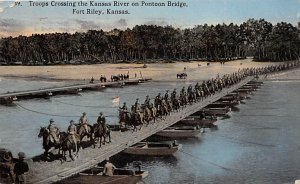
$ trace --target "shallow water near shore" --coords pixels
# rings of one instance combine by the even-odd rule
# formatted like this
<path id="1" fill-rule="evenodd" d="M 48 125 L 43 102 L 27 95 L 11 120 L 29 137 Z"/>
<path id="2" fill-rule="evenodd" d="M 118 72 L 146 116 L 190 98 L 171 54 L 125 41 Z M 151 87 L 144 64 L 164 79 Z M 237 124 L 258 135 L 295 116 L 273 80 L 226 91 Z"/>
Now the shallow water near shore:
<path id="1" fill-rule="evenodd" d="M 143 182 L 152 184 L 163 183 L 212 183 L 247 183 L 268 184 L 291 183 L 300 178 L 300 141 L 300 111 L 299 102 L 300 80 L 287 80 L 283 81 L 268 81 L 245 102 L 237 106 L 238 110 L 231 112 L 231 118 L 217 120 L 218 130 L 207 130 L 196 139 L 192 139 L 177 141 L 183 144 L 182 152 L 177 152 L 174 156 L 165 158 L 139 158 L 143 163 L 143 168 L 149 171 L 149 175 Z M 90 121 L 94 123 L 100 111 L 106 115 L 109 124 L 116 124 L 118 120 L 118 113 L 117 108 L 119 104 L 113 104 L 111 99 L 115 96 L 120 96 L 120 103 L 127 101 L 128 107 L 138 98 L 142 104 L 147 94 L 152 98 L 160 91 L 163 95 L 166 89 L 172 90 L 176 87 L 178 91 L 182 86 L 186 86 L 191 83 L 196 84 L 191 80 L 175 80 L 171 82 L 163 81 L 153 82 L 121 88 L 108 88 L 102 91 L 85 92 L 80 95 L 56 96 L 49 99 L 35 99 L 20 101 L 13 107 L 0 106 L 0 146 L 12 150 L 15 156 L 20 150 L 26 152 L 29 157 L 42 153 L 42 140 L 37 137 L 40 126 L 47 126 L 50 118 L 54 118 L 58 127 L 62 130 L 66 130 L 69 120 L 73 119 L 77 122 L 82 112 L 86 112 Z M 37 81 L 26 81 L 14 79 L 1 78 L 1 93 L 5 91 L 34 89 L 45 87 L 64 85 L 66 83 Z M 220 65 L 212 66 L 211 70 L 216 70 L 213 75 L 207 71 L 200 74 L 195 71 L 190 76 L 209 79 L 219 73 Z M 229 73 L 234 69 L 229 67 L 220 72 Z M 9 85 L 13 83 L 19 85 Z"/>

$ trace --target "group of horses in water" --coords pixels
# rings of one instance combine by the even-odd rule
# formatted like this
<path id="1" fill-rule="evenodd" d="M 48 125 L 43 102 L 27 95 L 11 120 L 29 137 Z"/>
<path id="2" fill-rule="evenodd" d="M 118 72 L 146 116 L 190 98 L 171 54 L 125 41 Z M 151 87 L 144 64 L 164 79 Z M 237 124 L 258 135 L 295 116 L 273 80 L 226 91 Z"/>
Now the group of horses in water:
<path id="1" fill-rule="evenodd" d="M 126 128 L 133 127 L 133 132 L 141 129 L 143 125 L 148 126 L 150 122 L 155 123 L 157 118 L 164 119 L 172 112 L 177 112 L 181 109 L 185 108 L 188 104 L 192 104 L 201 101 L 205 98 L 214 94 L 224 88 L 228 88 L 242 80 L 248 76 L 266 76 L 270 73 L 276 72 L 293 68 L 299 67 L 299 62 L 290 62 L 283 64 L 258 68 L 247 68 L 239 69 L 238 71 L 231 74 L 226 74 L 221 77 L 219 75 L 211 80 L 203 81 L 201 85 L 197 82 L 193 88 L 190 84 L 186 91 L 184 86 L 177 95 L 176 88 L 170 95 L 168 90 L 163 97 L 160 93 L 154 98 L 153 104 L 148 95 L 144 104 L 140 105 L 137 98 L 136 103 L 131 106 L 131 112 L 127 108 L 125 102 L 123 107 L 119 107 L 119 120 L 120 128 Z M 109 127 L 104 124 L 102 127 L 99 123 L 92 125 L 88 125 L 87 129 L 81 125 L 77 124 L 77 132 L 75 135 L 78 147 L 74 143 L 73 139 L 67 132 L 60 132 L 57 128 L 57 134 L 59 138 L 59 142 L 49 141 L 49 137 L 50 135 L 47 127 L 41 127 L 38 137 L 43 137 L 43 146 L 45 150 L 44 154 L 47 158 L 50 149 L 55 148 L 62 151 L 63 159 L 66 160 L 66 152 L 68 151 L 71 159 L 74 160 L 74 158 L 71 154 L 73 150 L 77 150 L 75 155 L 78 155 L 79 150 L 82 146 L 82 141 L 85 136 L 90 140 L 88 142 L 95 147 L 98 141 L 100 142 L 99 149 L 102 143 L 107 143 L 106 138 L 108 138 L 111 143 L 110 131 Z"/>

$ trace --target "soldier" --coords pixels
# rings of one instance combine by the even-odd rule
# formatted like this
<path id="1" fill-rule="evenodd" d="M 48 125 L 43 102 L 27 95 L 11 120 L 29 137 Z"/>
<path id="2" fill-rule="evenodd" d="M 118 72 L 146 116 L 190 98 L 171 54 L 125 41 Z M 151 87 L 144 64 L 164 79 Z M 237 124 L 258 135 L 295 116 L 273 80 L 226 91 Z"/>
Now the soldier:
<path id="1" fill-rule="evenodd" d="M 164 108 L 167 112 L 165 113 L 170 113 L 168 112 L 168 108 L 167 103 L 163 98 L 161 102 L 162 108 Z"/>
<path id="2" fill-rule="evenodd" d="M 190 94 L 192 91 L 192 87 L 191 83 L 188 87 L 187 92 Z"/>
<path id="3" fill-rule="evenodd" d="M 2 170 L 4 173 L 8 173 L 10 177 L 11 181 L 11 183 L 15 183 L 14 165 L 14 162 L 12 154 L 10 151 L 4 153 L 2 159 L 0 156 L 0 162 L 2 163 L 0 163 Z"/>
<path id="4" fill-rule="evenodd" d="M 25 153 L 23 152 L 19 152 L 18 155 L 19 158 L 17 163 L 15 164 L 14 168 L 14 172 L 16 175 L 16 182 L 20 184 L 25 184 L 27 183 L 26 178 L 27 174 L 29 170 L 28 164 L 24 161 L 25 157 Z"/>
<path id="5" fill-rule="evenodd" d="M 171 95 L 171 97 L 172 101 L 176 99 L 177 91 L 176 93 L 176 89 L 175 87 Z"/>
<path id="6" fill-rule="evenodd" d="M 88 130 L 88 127 L 89 123 L 88 125 L 88 120 L 86 116 L 86 114 L 84 111 L 83 113 L 79 120 L 79 124 L 84 127 L 84 128 L 87 134 L 88 132 L 89 134 Z"/>
<path id="7" fill-rule="evenodd" d="M 77 134 L 77 129 L 75 125 L 73 119 L 72 121 L 71 119 L 70 124 L 68 128 L 68 133 L 70 137 L 71 137 L 75 145 L 76 150 L 77 152 L 77 141 L 75 137 L 76 132 Z"/>
<path id="8" fill-rule="evenodd" d="M 90 81 L 90 83 L 94 83 L 94 78 L 92 77 Z"/>
<path id="9" fill-rule="evenodd" d="M 145 100 L 144 105 L 149 107 L 150 103 L 150 99 L 148 95 L 147 95 Z"/>
<path id="10" fill-rule="evenodd" d="M 186 92 L 185 93 L 185 89 L 184 85 L 181 91 L 181 93 L 184 97 Z"/>
<path id="11" fill-rule="evenodd" d="M 126 107 L 126 102 L 124 102 L 122 107 L 120 108 L 123 112 L 127 112 L 128 110 L 127 105 Z"/>
<path id="12" fill-rule="evenodd" d="M 54 144 L 58 144 L 59 142 L 59 138 L 58 140 L 57 134 L 58 128 L 55 126 L 53 118 L 52 120 L 51 118 L 48 126 L 48 130 L 50 135 L 48 139 L 47 138 L 48 145 L 50 140 L 51 140 L 51 136 L 52 137 Z"/>
<path id="13" fill-rule="evenodd" d="M 160 104 L 159 99 L 157 95 L 154 100 L 154 105 L 157 109 L 159 104 L 159 102 Z"/>
<path id="14" fill-rule="evenodd" d="M 111 163 L 110 164 L 109 159 L 106 159 L 106 164 L 104 166 L 103 175 L 106 176 L 113 176 L 113 171 L 116 167 Z"/>
<path id="15" fill-rule="evenodd" d="M 195 86 L 195 89 L 198 90 L 199 88 L 199 83 L 197 82 Z"/>
<path id="16" fill-rule="evenodd" d="M 158 100 L 161 100 L 161 93 L 157 93 L 159 94 L 156 96 Z"/>
<path id="17" fill-rule="evenodd" d="M 139 99 L 137 97 L 134 107 L 135 105 L 135 109 L 136 113 L 138 111 L 140 111 L 140 105 L 138 101 Z"/>
<path id="18" fill-rule="evenodd" d="M 169 90 L 166 90 L 166 92 L 164 98 L 166 101 L 169 99 L 169 92 L 168 94 Z"/>
<path id="19" fill-rule="evenodd" d="M 100 112 L 99 115 L 100 115 L 97 119 L 98 126 L 102 126 L 103 129 L 106 133 L 107 128 L 106 130 L 106 119 L 102 112 Z"/>
<path id="20" fill-rule="evenodd" d="M 100 125 L 101 123 L 101 125 L 105 125 L 106 121 L 105 117 L 101 111 L 99 114 L 100 115 L 97 119 L 97 123 Z"/>

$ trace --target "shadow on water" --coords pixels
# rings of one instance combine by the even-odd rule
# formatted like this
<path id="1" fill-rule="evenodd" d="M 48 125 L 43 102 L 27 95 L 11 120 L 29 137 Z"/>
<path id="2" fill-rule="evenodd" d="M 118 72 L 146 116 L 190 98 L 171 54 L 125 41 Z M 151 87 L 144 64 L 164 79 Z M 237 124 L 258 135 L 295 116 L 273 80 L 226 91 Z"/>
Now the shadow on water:
<path id="1" fill-rule="evenodd" d="M 131 155 L 123 153 L 118 153 L 110 158 L 110 161 L 116 165 L 116 167 L 124 167 L 138 161 L 139 162 L 145 163 L 160 162 L 164 164 L 173 165 L 175 166 L 178 161 L 176 157 L 172 155 L 168 156 L 159 157 L 143 156 L 139 156 Z M 98 165 L 102 165 L 105 163 L 103 162 Z"/>
<path id="2" fill-rule="evenodd" d="M 234 106 L 230 108 L 232 109 L 231 110 L 235 112 L 239 112 L 240 110 L 238 107 Z"/>
<path id="3" fill-rule="evenodd" d="M 232 118 L 231 117 L 231 115 L 230 114 L 226 114 L 219 119 L 224 120 Z"/>

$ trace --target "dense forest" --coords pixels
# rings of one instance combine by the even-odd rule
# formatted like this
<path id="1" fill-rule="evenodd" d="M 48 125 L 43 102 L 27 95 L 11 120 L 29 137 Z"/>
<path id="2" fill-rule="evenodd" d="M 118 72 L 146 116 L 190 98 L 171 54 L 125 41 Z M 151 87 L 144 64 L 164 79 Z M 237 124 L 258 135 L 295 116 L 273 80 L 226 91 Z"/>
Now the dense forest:
<path id="1" fill-rule="evenodd" d="M 31 36 L 7 37 L 0 40 L 0 64 L 44 65 L 59 64 L 80 64 L 103 63 L 138 62 L 179 61 L 203 60 L 208 61 L 226 61 L 244 58 L 248 56 L 253 56 L 256 61 L 283 61 L 299 59 L 300 51 L 300 38 L 299 29 L 291 24 L 282 22 L 275 25 L 263 19 L 258 20 L 250 19 L 248 21 L 238 25 L 232 23 L 228 25 L 224 24 L 212 25 L 200 25 L 187 29 L 179 29 L 171 26 L 137 25 L 131 29 L 123 30 L 114 29 L 108 32 L 101 30 L 90 30 L 86 32 L 66 33 L 34 34 Z"/>

